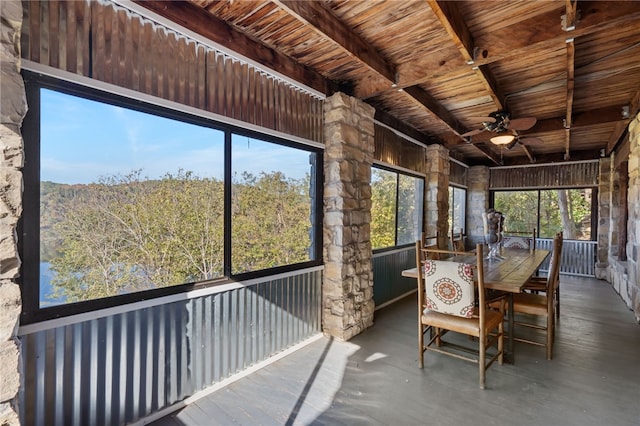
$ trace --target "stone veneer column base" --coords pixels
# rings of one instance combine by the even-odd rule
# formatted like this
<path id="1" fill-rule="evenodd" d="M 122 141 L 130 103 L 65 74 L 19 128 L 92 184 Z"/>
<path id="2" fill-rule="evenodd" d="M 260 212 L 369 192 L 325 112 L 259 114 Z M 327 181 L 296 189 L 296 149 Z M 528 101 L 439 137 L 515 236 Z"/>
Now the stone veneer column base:
<path id="1" fill-rule="evenodd" d="M 323 278 L 323 332 L 327 335 L 346 341 L 373 325 L 374 304 L 373 297 L 372 252 L 370 237 L 371 209 L 371 168 L 374 150 L 374 108 L 342 93 L 336 93 L 325 101 L 324 108 L 325 119 L 324 188 L 323 256 L 325 268 Z"/>
<path id="2" fill-rule="evenodd" d="M 17 250 L 17 240 L 16 225 L 22 213 L 22 169 L 24 161 L 22 136 L 20 129 L 27 109 L 24 85 L 20 72 L 20 38 L 22 23 L 22 3 L 17 0 L 1 0 L 0 5 L 0 19 L 2 26 L 0 33 L 1 74 L 0 81 L 0 111 L 1 115 L 0 132 L 0 228 L 0 425 L 18 425 L 18 395 L 20 383 L 20 344 L 16 335 L 21 307 L 21 292 L 15 280 L 19 275 L 20 261 Z"/>

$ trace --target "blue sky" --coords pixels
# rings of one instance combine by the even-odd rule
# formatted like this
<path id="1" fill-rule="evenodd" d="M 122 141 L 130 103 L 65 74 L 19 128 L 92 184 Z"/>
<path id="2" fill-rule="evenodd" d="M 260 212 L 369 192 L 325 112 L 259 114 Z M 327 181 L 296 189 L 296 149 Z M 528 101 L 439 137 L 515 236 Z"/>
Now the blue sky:
<path id="1" fill-rule="evenodd" d="M 41 117 L 41 180 L 71 184 L 96 182 L 102 177 L 125 175 L 137 170 L 142 170 L 141 175 L 153 179 L 181 170 L 190 171 L 201 177 L 223 178 L 223 135 L 221 131 L 168 119 L 43 89 L 41 95 L 42 104 Z M 233 148 L 233 167 L 236 172 L 248 171 L 256 174 L 262 171 L 282 170 L 287 177 L 299 178 L 309 171 L 308 153 L 245 137 L 235 137 Z"/>

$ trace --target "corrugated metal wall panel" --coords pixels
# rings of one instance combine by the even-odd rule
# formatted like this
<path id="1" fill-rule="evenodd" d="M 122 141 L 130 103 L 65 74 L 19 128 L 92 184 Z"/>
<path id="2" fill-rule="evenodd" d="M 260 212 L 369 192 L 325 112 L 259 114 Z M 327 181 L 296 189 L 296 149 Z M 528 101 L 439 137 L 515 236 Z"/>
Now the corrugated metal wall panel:
<path id="1" fill-rule="evenodd" d="M 563 244 L 560 267 L 560 273 L 568 275 L 586 276 L 595 277 L 595 262 L 596 258 L 597 242 L 593 241 L 569 240 L 563 240 Z M 552 250 L 552 239 L 536 239 L 536 247 L 548 250 Z M 548 271 L 550 259 L 550 255 L 541 266 L 540 270 L 544 272 Z"/>
<path id="2" fill-rule="evenodd" d="M 374 159 L 388 164 L 401 167 L 421 173 L 426 173 L 425 149 L 421 146 L 415 144 L 403 138 L 386 127 L 376 124 L 375 129 L 374 141 L 375 145 Z"/>
<path id="3" fill-rule="evenodd" d="M 450 161 L 450 167 L 449 182 L 451 183 L 460 185 L 466 187 L 467 185 L 467 172 L 468 168 L 461 165 L 454 161 Z"/>
<path id="4" fill-rule="evenodd" d="M 523 188 L 547 188 L 574 187 L 597 186 L 599 161 L 591 161 L 562 164 L 553 164 L 537 166 L 500 168 L 490 168 L 490 189 Z"/>
<path id="5" fill-rule="evenodd" d="M 400 274 L 403 270 L 415 267 L 415 247 L 408 248 L 389 252 L 376 253 L 373 257 L 372 265 L 373 269 L 374 293 L 374 302 L 377 307 L 395 299 L 417 288 L 415 279 L 404 277 Z"/>
<path id="6" fill-rule="evenodd" d="M 280 351 L 320 332 L 322 271 L 312 271 L 284 278 L 269 280 L 249 287 L 127 312 L 28 334 L 21 336 L 24 371 L 21 398 L 22 417 L 25 425 L 120 425 L 140 419 L 155 411 L 167 407 Z"/>
<path id="7" fill-rule="evenodd" d="M 21 42 L 23 58 L 39 63 L 147 94 L 316 142 L 323 142 L 323 100 L 311 93 L 202 43 L 191 39 L 113 3 L 102 1 L 24 1 L 25 16 Z"/>

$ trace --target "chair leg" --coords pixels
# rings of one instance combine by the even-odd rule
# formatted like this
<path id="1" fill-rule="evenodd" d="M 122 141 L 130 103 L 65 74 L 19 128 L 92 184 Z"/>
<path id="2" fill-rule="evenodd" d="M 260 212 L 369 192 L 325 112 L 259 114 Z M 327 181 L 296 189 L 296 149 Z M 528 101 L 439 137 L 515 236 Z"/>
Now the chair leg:
<path id="1" fill-rule="evenodd" d="M 547 317 L 547 339 L 546 346 L 547 356 L 547 360 L 552 360 L 552 355 L 554 336 L 554 329 L 553 331 L 554 323 L 554 315 L 551 311 Z"/>
<path id="2" fill-rule="evenodd" d="M 559 285 L 555 292 L 555 300 L 556 298 L 555 305 L 556 316 L 559 320 L 560 314 L 560 294 Z"/>
<path id="3" fill-rule="evenodd" d="M 499 332 L 498 341 L 498 347 L 499 355 L 498 359 L 499 365 L 503 365 L 504 355 L 504 321 L 501 321 L 498 326 L 498 334 Z"/>
<path id="4" fill-rule="evenodd" d="M 418 358 L 419 368 L 423 369 L 424 365 L 424 332 L 426 332 L 426 329 L 422 327 L 424 326 L 420 322 L 418 327 L 419 331 L 418 341 L 419 351 Z"/>
<path id="5" fill-rule="evenodd" d="M 479 367 L 479 387 L 484 390 L 486 386 L 486 348 L 487 338 L 482 332 L 479 338 L 479 357 L 478 361 Z"/>

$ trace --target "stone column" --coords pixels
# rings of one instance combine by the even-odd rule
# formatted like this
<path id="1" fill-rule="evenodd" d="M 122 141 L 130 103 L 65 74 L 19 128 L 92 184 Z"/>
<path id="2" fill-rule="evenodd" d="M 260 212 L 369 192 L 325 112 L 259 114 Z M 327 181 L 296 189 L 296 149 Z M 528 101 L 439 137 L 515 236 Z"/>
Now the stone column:
<path id="1" fill-rule="evenodd" d="M 449 151 L 441 145 L 433 144 L 426 147 L 426 168 L 427 174 L 426 178 L 424 200 L 425 198 L 424 227 L 425 235 L 432 236 L 437 232 L 439 236 L 438 245 L 441 248 L 446 248 L 448 240 L 448 225 L 449 203 L 448 191 L 450 170 L 449 155 Z"/>
<path id="2" fill-rule="evenodd" d="M 489 208 L 490 169 L 485 166 L 473 166 L 468 169 L 467 178 L 467 207 L 466 211 L 467 237 L 468 244 L 474 247 L 478 243 L 484 244 L 484 227 L 481 214 Z"/>
<path id="3" fill-rule="evenodd" d="M 628 187 L 628 207 L 627 240 L 626 250 L 627 254 L 627 266 L 628 286 L 625 293 L 629 300 L 630 304 L 630 308 L 634 311 L 637 321 L 640 322 L 640 112 L 631 123 L 629 127 L 630 153 L 628 167 L 629 178 Z"/>
<path id="4" fill-rule="evenodd" d="M 22 211 L 22 188 L 23 146 L 20 129 L 26 110 L 26 99 L 23 81 L 20 74 L 20 35 L 22 23 L 22 3 L 17 0 L 2 0 L 0 4 L 0 21 L 2 25 L 0 33 L 0 55 L 1 63 L 0 86 L 0 168 L 0 425 L 19 425 L 17 399 L 20 384 L 19 363 L 19 342 L 16 335 L 21 307 L 21 295 L 19 287 L 15 280 L 19 273 L 20 261 L 17 250 L 17 239 L 16 226 Z"/>
<path id="5" fill-rule="evenodd" d="M 597 243 L 597 252 L 595 270 L 595 277 L 601 279 L 607 279 L 609 243 L 609 234 L 611 219 L 610 220 L 611 184 L 611 169 L 612 165 L 611 158 L 601 158 L 599 166 L 598 204 L 598 220 Z"/>
<path id="6" fill-rule="evenodd" d="M 610 185 L 609 194 L 610 192 L 610 199 L 609 203 L 610 207 L 609 211 L 610 215 L 610 224 L 608 238 L 609 249 L 608 250 L 608 263 L 617 260 L 619 248 L 618 245 L 618 227 L 617 225 L 621 219 L 620 210 L 620 177 L 619 172 L 615 170 L 614 166 L 615 162 L 615 155 L 612 153 L 611 160 Z"/>
<path id="7" fill-rule="evenodd" d="M 323 254 L 325 266 L 323 280 L 323 333 L 346 341 L 373 325 L 374 302 L 373 295 L 372 252 L 370 237 L 371 209 L 371 168 L 374 150 L 374 109 L 365 103 L 338 92 L 326 100 L 324 106 L 325 123 L 324 128 L 325 149 L 324 156 L 324 199 Z"/>

